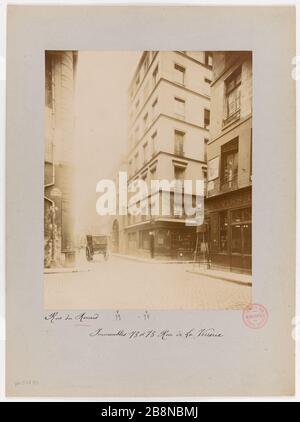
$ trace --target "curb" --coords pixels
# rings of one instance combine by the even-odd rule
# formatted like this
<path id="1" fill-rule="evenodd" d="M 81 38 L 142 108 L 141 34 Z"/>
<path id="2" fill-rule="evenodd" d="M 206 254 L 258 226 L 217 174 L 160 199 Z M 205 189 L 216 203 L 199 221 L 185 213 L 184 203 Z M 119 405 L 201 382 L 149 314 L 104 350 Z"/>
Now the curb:
<path id="1" fill-rule="evenodd" d="M 158 260 L 154 258 L 154 259 L 141 258 L 129 255 L 117 254 L 113 253 L 112 256 L 126 259 L 131 260 L 142 263 L 161 264 L 191 264 L 195 262 L 190 260 L 188 261 L 183 261 L 171 260 L 173 261 L 167 260 Z"/>
<path id="2" fill-rule="evenodd" d="M 76 269 L 64 270 L 54 269 L 53 271 L 45 270 L 44 269 L 44 274 L 64 274 L 73 273 L 84 272 L 88 272 L 92 270 L 88 269 Z"/>

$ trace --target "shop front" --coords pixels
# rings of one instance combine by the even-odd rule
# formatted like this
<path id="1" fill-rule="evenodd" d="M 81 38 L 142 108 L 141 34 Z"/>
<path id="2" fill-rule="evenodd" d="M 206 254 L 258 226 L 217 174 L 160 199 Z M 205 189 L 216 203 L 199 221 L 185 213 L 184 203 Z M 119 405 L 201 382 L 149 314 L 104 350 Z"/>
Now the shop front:
<path id="1" fill-rule="evenodd" d="M 243 189 L 207 199 L 205 209 L 205 218 L 208 228 L 209 252 L 211 264 L 211 268 L 216 268 L 245 273 L 252 273 L 252 216 L 251 187 Z"/>
<path id="2" fill-rule="evenodd" d="M 192 260 L 196 242 L 196 232 L 195 227 L 187 226 L 183 223 L 178 223 L 159 221 L 155 221 L 141 226 L 129 229 L 127 235 L 127 253 L 140 256 L 150 257 L 158 259 L 191 260 Z"/>

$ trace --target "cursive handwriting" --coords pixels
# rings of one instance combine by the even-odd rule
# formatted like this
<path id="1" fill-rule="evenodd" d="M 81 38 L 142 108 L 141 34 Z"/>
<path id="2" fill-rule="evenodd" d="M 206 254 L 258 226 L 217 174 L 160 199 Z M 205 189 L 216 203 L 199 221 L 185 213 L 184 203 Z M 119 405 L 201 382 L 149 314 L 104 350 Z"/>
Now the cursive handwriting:
<path id="1" fill-rule="evenodd" d="M 86 327 L 90 327 L 87 333 L 89 337 L 96 338 L 106 337 L 123 338 L 131 340 L 144 339 L 159 339 L 163 341 L 174 338 L 179 338 L 191 340 L 199 338 L 218 338 L 223 337 L 223 333 L 212 327 L 208 328 L 198 328 L 176 329 L 165 328 L 161 329 L 140 329 L 130 328 L 114 329 L 101 327 L 99 328 L 98 321 L 100 320 L 100 314 L 96 312 L 84 312 L 60 314 L 60 313 L 56 311 L 48 314 L 43 318 L 51 324 L 61 323 L 65 321 L 74 326 Z M 120 324 L 121 319 L 119 311 L 115 311 L 115 319 Z M 149 320 L 150 316 L 148 311 L 145 311 L 144 316 L 145 323 Z"/>
<path id="2" fill-rule="evenodd" d="M 61 315 L 57 312 L 53 312 L 45 316 L 45 320 L 51 322 L 49 323 L 54 323 L 60 321 L 77 321 L 84 322 L 98 320 L 100 316 L 98 313 L 95 313 L 89 314 L 85 312 L 73 315 L 67 314 L 63 316 Z"/>
<path id="3" fill-rule="evenodd" d="M 164 341 L 170 338 L 177 338 L 179 337 L 187 339 L 193 339 L 201 337 L 212 337 L 216 338 L 223 337 L 222 333 L 217 331 L 213 328 L 205 328 L 197 329 L 193 328 L 188 330 L 173 330 L 169 329 L 157 330 L 149 329 L 151 330 L 127 330 L 123 329 L 117 330 L 112 332 L 106 331 L 102 328 L 98 328 L 89 333 L 89 337 L 116 337 L 133 339 L 142 338 L 148 339 L 153 338 L 158 338 Z"/>

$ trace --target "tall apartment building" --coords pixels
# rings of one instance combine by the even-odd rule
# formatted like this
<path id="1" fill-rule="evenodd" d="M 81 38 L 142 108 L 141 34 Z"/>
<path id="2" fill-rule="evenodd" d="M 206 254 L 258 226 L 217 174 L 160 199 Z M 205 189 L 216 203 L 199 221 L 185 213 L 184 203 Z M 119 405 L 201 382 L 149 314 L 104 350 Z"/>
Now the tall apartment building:
<path id="1" fill-rule="evenodd" d="M 77 53 L 70 51 L 46 51 L 45 56 L 45 152 L 44 175 L 44 247 L 45 257 L 44 262 L 45 266 L 70 265 L 74 262 L 75 256 L 72 197 L 72 187 L 73 173 L 72 162 L 74 119 L 73 106 L 74 84 L 77 59 Z"/>
<path id="2" fill-rule="evenodd" d="M 211 92 L 211 114 L 210 137 L 207 147 L 208 170 L 207 197 L 205 203 L 205 216 L 210 246 L 212 265 L 242 272 L 251 272 L 252 262 L 252 52 L 213 52 L 213 62 Z"/>
<path id="3" fill-rule="evenodd" d="M 202 179 L 206 178 L 206 145 L 209 139 L 210 109 L 211 53 L 199 52 L 186 52 L 176 51 L 170 52 L 144 51 L 129 87 L 129 129 L 127 162 L 128 166 L 129 184 L 134 180 L 142 179 L 150 185 L 151 180 Z M 185 224 L 185 215 L 178 216 L 174 209 L 174 191 L 171 195 L 170 215 L 147 215 L 120 217 L 114 224 L 114 238 L 119 240 L 114 249 L 127 253 L 165 258 L 188 259 L 192 258 L 195 245 L 196 229 Z M 163 200 L 163 190 L 159 190 L 157 198 L 160 205 Z M 149 196 L 149 209 L 153 205 Z M 193 189 L 193 201 L 195 193 Z"/>

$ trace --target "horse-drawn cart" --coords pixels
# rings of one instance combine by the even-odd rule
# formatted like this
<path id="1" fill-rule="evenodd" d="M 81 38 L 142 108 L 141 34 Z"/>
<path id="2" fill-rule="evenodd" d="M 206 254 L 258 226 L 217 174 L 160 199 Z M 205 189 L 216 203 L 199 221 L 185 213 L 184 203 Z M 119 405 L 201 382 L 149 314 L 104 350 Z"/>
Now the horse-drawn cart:
<path id="1" fill-rule="evenodd" d="M 107 260 L 109 255 L 109 236 L 103 235 L 87 235 L 86 238 L 87 242 L 86 247 L 86 257 L 88 261 L 92 261 L 95 254 L 101 254 L 103 255 L 105 260 Z"/>

